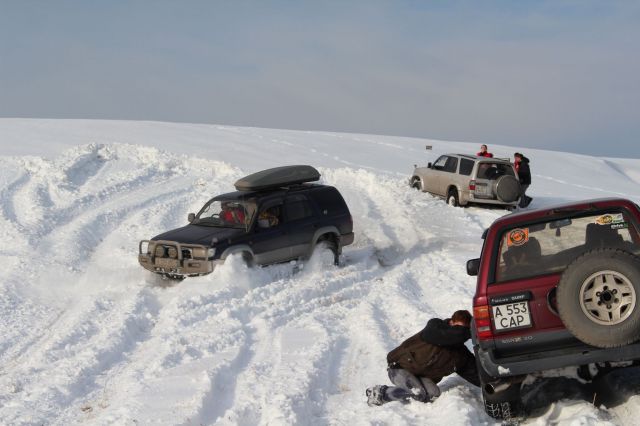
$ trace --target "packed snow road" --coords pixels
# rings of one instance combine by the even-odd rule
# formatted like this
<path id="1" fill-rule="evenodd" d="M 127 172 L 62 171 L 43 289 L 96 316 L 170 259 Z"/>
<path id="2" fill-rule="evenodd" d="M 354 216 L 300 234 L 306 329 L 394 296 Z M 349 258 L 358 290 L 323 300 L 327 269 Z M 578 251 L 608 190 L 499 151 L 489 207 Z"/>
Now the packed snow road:
<path id="1" fill-rule="evenodd" d="M 480 252 L 482 230 L 506 211 L 449 207 L 440 200 L 409 189 L 405 177 L 367 162 L 366 167 L 342 165 L 320 167 L 324 182 L 339 187 L 353 214 L 356 241 L 344 251 L 341 267 L 320 256 L 307 262 L 250 269 L 234 258 L 208 276 L 188 279 L 178 284 L 153 277 L 137 264 L 137 241 L 186 223 L 186 213 L 196 211 L 211 196 L 232 190 L 232 182 L 254 169 L 241 168 L 241 162 L 215 161 L 196 156 L 179 155 L 144 146 L 117 143 L 80 145 L 50 159 L 31 156 L 0 157 L 0 226 L 2 266 L 0 273 L 0 416 L 3 424 L 364 424 L 493 424 L 483 411 L 479 390 L 453 374 L 442 382 L 443 395 L 432 404 L 387 405 L 373 408 L 366 406 L 364 388 L 379 383 L 387 383 L 385 354 L 435 316 L 445 317 L 456 309 L 470 309 L 475 279 L 466 275 L 464 263 Z M 640 413 L 637 397 L 610 411 L 579 400 L 559 401 L 530 421 L 624 424 Z M 300 155 L 285 162 L 302 162 Z M 348 159 L 346 147 L 339 155 Z"/>

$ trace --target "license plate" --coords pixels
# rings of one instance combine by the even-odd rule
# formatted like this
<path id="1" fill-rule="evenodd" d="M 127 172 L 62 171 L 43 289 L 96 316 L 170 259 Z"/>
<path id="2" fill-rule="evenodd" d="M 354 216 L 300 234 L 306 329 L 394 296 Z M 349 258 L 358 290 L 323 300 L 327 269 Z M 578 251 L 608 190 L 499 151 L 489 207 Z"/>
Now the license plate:
<path id="1" fill-rule="evenodd" d="M 178 265 L 178 261 L 177 259 L 165 258 L 156 258 L 155 261 L 155 266 L 161 268 L 176 268 Z"/>
<path id="2" fill-rule="evenodd" d="M 489 189 L 487 186 L 483 186 L 477 185 L 475 189 L 475 193 L 481 195 L 485 195 L 489 194 Z"/>
<path id="3" fill-rule="evenodd" d="M 497 331 L 529 327 L 531 326 L 531 321 L 528 303 L 526 301 L 493 306 L 492 305 L 493 320 L 494 326 Z"/>

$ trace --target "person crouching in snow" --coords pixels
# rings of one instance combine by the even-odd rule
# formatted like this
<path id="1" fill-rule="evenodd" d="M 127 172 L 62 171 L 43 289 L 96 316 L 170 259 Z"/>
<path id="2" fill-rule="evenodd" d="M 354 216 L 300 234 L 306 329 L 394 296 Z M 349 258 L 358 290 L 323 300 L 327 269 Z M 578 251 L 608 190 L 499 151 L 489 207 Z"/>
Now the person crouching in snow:
<path id="1" fill-rule="evenodd" d="M 459 310 L 454 313 L 450 319 L 443 320 L 438 318 L 430 319 L 425 328 L 405 341 L 398 347 L 387 354 L 389 380 L 396 386 L 378 385 L 366 389 L 367 402 L 369 406 L 381 405 L 387 402 L 396 401 L 408 403 L 411 399 L 428 403 L 440 395 L 440 390 L 436 384 L 444 377 L 455 372 L 469 382 L 477 386 L 480 386 L 474 355 L 463 345 L 470 337 L 470 330 L 471 314 L 465 310 Z"/>

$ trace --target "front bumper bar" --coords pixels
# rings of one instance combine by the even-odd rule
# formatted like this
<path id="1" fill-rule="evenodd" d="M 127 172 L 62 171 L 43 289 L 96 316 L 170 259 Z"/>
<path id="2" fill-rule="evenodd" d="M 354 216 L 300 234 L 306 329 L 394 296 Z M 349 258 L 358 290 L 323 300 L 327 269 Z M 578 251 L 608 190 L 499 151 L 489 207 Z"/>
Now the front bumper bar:
<path id="1" fill-rule="evenodd" d="M 192 244 L 186 244 L 165 240 L 142 240 L 139 244 L 139 251 L 138 260 L 141 266 L 152 272 L 164 275 L 196 276 L 211 273 L 214 269 L 217 262 L 207 257 L 207 253 L 210 248 L 202 245 Z M 165 256 L 160 257 L 155 255 L 157 246 L 161 246 L 175 249 L 175 256 L 171 257 Z M 199 251 L 205 254 L 204 256 L 193 256 L 194 251 Z M 191 257 L 185 258 L 184 254 L 185 250 L 193 254 Z M 147 251 L 143 250 L 143 244 L 147 244 Z"/>

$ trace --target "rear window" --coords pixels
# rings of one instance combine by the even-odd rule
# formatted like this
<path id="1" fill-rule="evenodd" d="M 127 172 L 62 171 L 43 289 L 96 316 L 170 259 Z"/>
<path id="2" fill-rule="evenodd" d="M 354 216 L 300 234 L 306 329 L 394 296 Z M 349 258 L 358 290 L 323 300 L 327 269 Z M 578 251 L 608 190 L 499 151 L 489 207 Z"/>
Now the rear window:
<path id="1" fill-rule="evenodd" d="M 474 161 L 462 158 L 460 161 L 460 165 L 459 174 L 468 176 L 471 175 L 472 170 L 474 165 Z"/>
<path id="2" fill-rule="evenodd" d="M 484 179 L 493 180 L 497 179 L 502 176 L 506 175 L 515 176 L 513 168 L 510 164 L 482 162 L 478 164 L 477 177 L 479 179 Z"/>
<path id="3" fill-rule="evenodd" d="M 502 236 L 500 244 L 498 267 L 496 273 L 496 281 L 500 282 L 561 272 L 576 258 L 585 252 L 598 248 L 619 248 L 636 254 L 640 252 L 639 236 L 626 213 L 616 212 L 609 212 L 583 217 L 557 220 L 506 230 Z"/>

